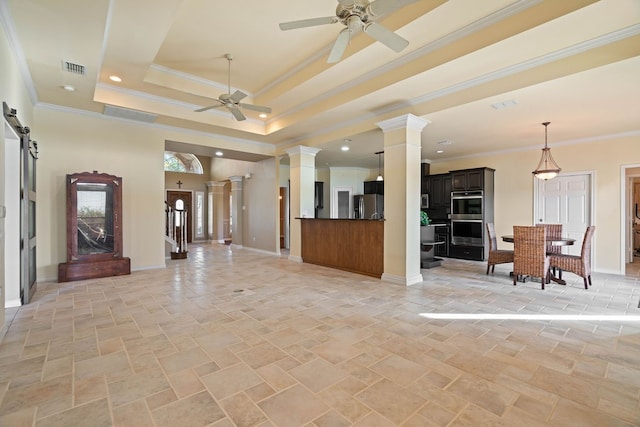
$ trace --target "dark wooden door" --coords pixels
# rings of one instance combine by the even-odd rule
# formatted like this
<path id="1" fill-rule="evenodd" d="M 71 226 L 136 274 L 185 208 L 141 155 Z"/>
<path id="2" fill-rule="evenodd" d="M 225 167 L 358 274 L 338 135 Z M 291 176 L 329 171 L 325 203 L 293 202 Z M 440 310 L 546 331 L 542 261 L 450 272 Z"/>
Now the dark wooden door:
<path id="1" fill-rule="evenodd" d="M 185 216 L 186 220 L 186 224 L 180 226 L 186 227 L 187 233 L 187 243 L 192 243 L 192 226 L 193 222 L 192 195 L 191 191 L 178 191 L 168 190 L 167 193 L 167 203 L 175 209 L 183 209 L 187 211 Z"/>

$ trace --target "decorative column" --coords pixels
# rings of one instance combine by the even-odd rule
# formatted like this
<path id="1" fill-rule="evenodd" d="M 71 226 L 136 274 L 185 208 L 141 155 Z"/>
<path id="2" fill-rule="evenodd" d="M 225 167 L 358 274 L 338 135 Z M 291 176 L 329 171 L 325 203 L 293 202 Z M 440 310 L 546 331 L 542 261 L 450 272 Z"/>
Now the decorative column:
<path id="1" fill-rule="evenodd" d="M 224 205 L 224 198 L 223 200 L 225 182 L 207 181 L 208 195 L 208 211 L 209 215 L 208 222 L 208 237 L 211 241 L 219 243 L 224 243 L 224 220 L 225 216 Z"/>
<path id="2" fill-rule="evenodd" d="M 314 214 L 315 162 L 315 156 L 321 149 L 303 146 L 298 146 L 285 151 L 290 157 L 290 210 L 291 214 L 290 237 L 290 254 L 289 259 L 302 263 L 301 244 L 301 224 L 298 218 L 302 217 L 313 218 Z"/>
<path id="3" fill-rule="evenodd" d="M 232 223 L 232 229 L 231 234 L 233 247 L 242 248 L 243 246 L 243 212 L 244 208 L 243 197 L 243 176 L 232 176 L 228 178 L 231 182 L 231 188 L 232 204 L 231 211 L 232 215 L 231 219 Z"/>
<path id="4" fill-rule="evenodd" d="M 382 280 L 409 286 L 423 281 L 420 266 L 420 228 L 421 168 L 421 130 L 431 122 L 409 114 L 376 123 L 384 131 L 384 167 L 385 205 L 384 244 L 384 269 Z"/>

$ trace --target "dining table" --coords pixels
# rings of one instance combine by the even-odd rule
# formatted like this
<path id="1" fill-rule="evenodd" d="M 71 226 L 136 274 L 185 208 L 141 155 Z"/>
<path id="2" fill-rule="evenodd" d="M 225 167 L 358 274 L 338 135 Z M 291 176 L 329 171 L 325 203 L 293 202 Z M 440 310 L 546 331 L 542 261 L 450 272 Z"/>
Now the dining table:
<path id="1" fill-rule="evenodd" d="M 554 246 L 571 246 L 575 244 L 576 240 L 572 238 L 566 237 L 555 237 L 546 239 L 547 245 Z M 566 285 L 566 281 L 558 277 L 554 274 L 550 274 L 550 279 L 557 283 L 562 285 Z M 504 242 L 510 243 L 514 242 L 514 235 L 502 235 L 501 238 Z"/>

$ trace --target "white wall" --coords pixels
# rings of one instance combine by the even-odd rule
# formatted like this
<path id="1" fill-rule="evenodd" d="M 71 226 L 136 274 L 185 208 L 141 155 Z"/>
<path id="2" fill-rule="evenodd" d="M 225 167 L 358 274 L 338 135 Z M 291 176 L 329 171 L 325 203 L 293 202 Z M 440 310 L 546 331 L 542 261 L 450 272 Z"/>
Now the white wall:
<path id="1" fill-rule="evenodd" d="M 354 195 L 363 194 L 364 190 L 364 181 L 366 181 L 370 174 L 370 169 L 347 167 L 330 167 L 330 178 L 331 194 L 333 194 L 333 188 L 338 187 L 352 187 Z"/>
<path id="2" fill-rule="evenodd" d="M 133 122 L 107 118 L 99 115 L 77 114 L 64 110 L 36 108 L 36 120 L 39 138 L 40 157 L 37 176 L 38 194 L 37 214 L 38 242 L 37 251 L 39 280 L 56 280 L 58 263 L 66 262 L 66 174 L 97 171 L 122 177 L 122 196 L 123 256 L 130 257 L 132 270 L 164 267 L 164 169 L 163 162 L 165 134 L 158 129 Z"/>
<path id="3" fill-rule="evenodd" d="M 277 230 L 279 218 L 279 189 L 277 173 L 278 169 L 277 158 L 272 158 L 250 164 L 251 178 L 244 180 L 244 231 L 243 235 L 244 239 L 243 246 L 275 253 L 279 252 L 279 234 Z"/>
<path id="4" fill-rule="evenodd" d="M 22 70 L 16 56 L 9 43 L 5 29 L 4 15 L 0 13 L 0 62 L 1 66 L 0 79 L 0 101 L 6 102 L 9 107 L 17 110 L 18 116 L 23 126 L 29 126 L 33 129 L 33 107 L 28 76 L 22 74 Z M 10 248 L 11 254 L 5 250 L 4 232 L 6 229 L 4 219 L 0 217 L 0 340 L 6 331 L 4 308 L 6 299 L 14 299 L 14 289 L 18 289 L 19 296 L 19 282 L 15 284 L 15 248 Z M 5 139 L 13 136 L 7 134 L 4 122 L 0 127 L 0 206 L 15 210 L 17 206 L 14 206 L 15 194 L 8 197 L 5 193 L 5 177 L 11 172 L 15 162 L 12 154 L 6 155 Z M 14 266 L 10 271 L 10 282 L 5 282 L 5 267 Z M 5 284 L 13 286 L 8 298 Z M 37 139 L 38 135 L 36 131 L 33 138 Z"/>
<path id="5" fill-rule="evenodd" d="M 242 184 L 243 202 L 242 221 L 243 227 L 242 242 L 233 241 L 241 246 L 275 253 L 279 251 L 279 242 L 277 232 L 279 187 L 277 183 L 280 179 L 276 173 L 280 167 L 275 157 L 258 162 L 250 162 L 219 158 L 213 158 L 211 164 L 211 170 L 210 174 L 213 181 L 223 181 L 232 176 L 240 176 L 244 177 Z M 245 177 L 250 173 L 250 178 Z"/>

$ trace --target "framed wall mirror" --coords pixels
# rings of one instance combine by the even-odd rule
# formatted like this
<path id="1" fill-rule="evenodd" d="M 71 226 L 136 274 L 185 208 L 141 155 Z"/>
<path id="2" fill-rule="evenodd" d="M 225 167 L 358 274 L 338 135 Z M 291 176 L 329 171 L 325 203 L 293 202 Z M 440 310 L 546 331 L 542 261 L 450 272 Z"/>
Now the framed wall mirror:
<path id="1" fill-rule="evenodd" d="M 122 178 L 94 171 L 67 175 L 67 262 L 59 265 L 59 282 L 126 274 L 130 274 L 130 259 L 122 256 L 122 238 L 121 217 L 122 205 Z"/>

